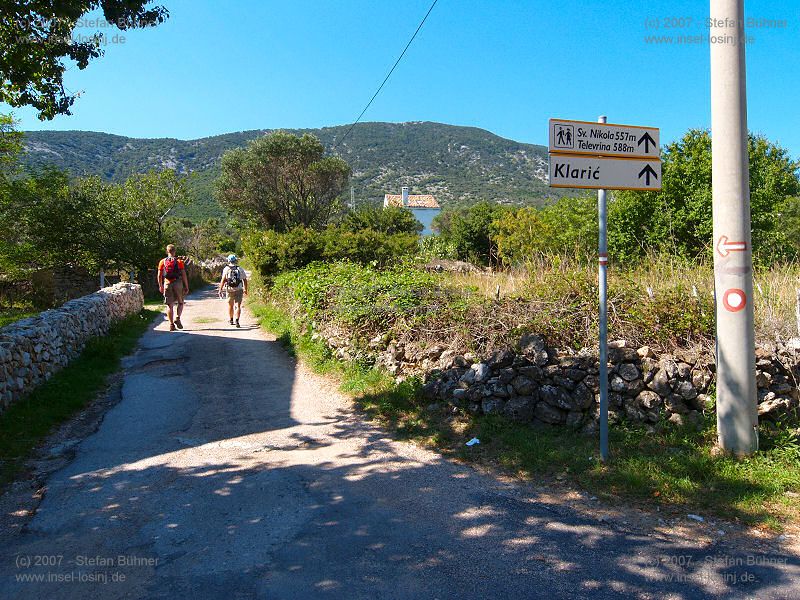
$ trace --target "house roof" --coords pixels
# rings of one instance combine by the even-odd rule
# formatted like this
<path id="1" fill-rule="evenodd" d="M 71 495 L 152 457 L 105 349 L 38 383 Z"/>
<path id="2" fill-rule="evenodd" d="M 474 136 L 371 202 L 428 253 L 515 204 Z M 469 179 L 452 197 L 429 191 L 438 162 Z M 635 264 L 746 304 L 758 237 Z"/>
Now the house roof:
<path id="1" fill-rule="evenodd" d="M 413 208 L 440 208 L 440 206 L 436 199 L 433 195 L 426 194 L 424 195 L 408 195 L 408 207 Z M 398 194 L 385 194 L 384 201 L 384 207 L 394 206 L 401 207 L 402 205 L 402 195 Z"/>

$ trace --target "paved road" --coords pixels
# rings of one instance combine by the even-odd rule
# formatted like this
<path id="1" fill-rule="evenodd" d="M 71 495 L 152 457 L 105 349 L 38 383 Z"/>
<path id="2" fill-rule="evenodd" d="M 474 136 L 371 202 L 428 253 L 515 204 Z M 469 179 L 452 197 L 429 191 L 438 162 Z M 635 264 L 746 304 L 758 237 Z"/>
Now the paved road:
<path id="1" fill-rule="evenodd" d="M 187 303 L 184 332 L 170 333 L 162 321 L 142 338 L 139 350 L 127 360 L 121 401 L 109 411 L 97 432 L 79 444 L 73 461 L 49 478 L 45 497 L 27 528 L 0 551 L 0 598 L 453 598 L 604 598 L 799 597 L 800 565 L 796 558 L 774 553 L 737 553 L 702 536 L 689 541 L 625 524 L 620 520 L 602 521 L 573 502 L 552 501 L 546 494 L 501 482 L 409 444 L 392 441 L 383 431 L 362 421 L 330 384 L 299 366 L 246 314 L 240 331 L 228 327 L 223 303 L 204 291 Z"/>

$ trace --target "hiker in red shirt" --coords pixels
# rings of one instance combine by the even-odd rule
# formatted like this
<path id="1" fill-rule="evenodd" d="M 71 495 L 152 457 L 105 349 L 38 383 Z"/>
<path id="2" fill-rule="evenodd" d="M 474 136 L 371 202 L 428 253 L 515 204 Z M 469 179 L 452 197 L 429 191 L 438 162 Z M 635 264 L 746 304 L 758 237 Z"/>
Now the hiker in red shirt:
<path id="1" fill-rule="evenodd" d="M 170 323 L 170 331 L 183 328 L 180 318 L 184 307 L 184 297 L 190 292 L 184 262 L 175 256 L 175 247 L 172 243 L 166 247 L 168 256 L 160 261 L 158 267 L 158 278 L 159 290 L 164 296 L 164 301 L 168 308 L 168 316 Z M 177 316 L 173 319 L 173 306 L 177 302 Z"/>

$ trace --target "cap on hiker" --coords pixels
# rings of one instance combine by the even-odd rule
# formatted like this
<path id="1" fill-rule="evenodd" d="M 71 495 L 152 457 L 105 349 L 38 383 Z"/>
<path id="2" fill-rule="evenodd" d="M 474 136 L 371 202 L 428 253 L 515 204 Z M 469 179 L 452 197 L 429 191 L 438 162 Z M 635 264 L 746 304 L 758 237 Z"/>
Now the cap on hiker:
<path id="1" fill-rule="evenodd" d="M 238 261 L 238 259 L 236 255 L 234 254 L 232 254 L 228 256 L 228 261 L 232 263 L 234 263 Z"/>

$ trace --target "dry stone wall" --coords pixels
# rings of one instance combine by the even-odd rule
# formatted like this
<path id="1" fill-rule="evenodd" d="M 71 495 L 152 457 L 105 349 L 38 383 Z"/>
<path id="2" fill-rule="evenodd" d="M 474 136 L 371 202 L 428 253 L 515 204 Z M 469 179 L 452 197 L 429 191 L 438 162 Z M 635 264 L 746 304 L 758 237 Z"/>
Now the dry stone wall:
<path id="1" fill-rule="evenodd" d="M 380 336 L 367 344 L 378 365 L 397 376 L 421 375 L 424 380 L 423 395 L 432 402 L 444 402 L 474 414 L 503 414 L 515 420 L 594 429 L 599 413 L 599 363 L 596 350 L 562 351 L 549 347 L 540 335 L 524 335 L 516 348 L 500 349 L 484 359 L 438 345 L 423 347 L 413 344 L 384 343 Z M 649 347 L 631 348 L 623 341 L 615 341 L 609 347 L 609 417 L 612 422 L 620 420 L 648 424 L 666 420 L 679 424 L 699 422 L 703 413 L 714 410 L 712 395 L 716 368 L 713 354 L 703 350 L 677 350 L 670 354 L 658 354 Z M 800 339 L 757 349 L 758 414 L 761 419 L 776 420 L 790 413 L 797 414 L 800 403 Z M 339 358 L 364 358 L 364 350 L 359 350 L 342 330 L 328 330 L 314 335 L 323 337 Z"/>
<path id="2" fill-rule="evenodd" d="M 45 311 L 36 316 L 22 320 L 0 329 L 0 411 L 4 409 L 46 380 L 80 354 L 86 343 L 90 338 L 107 334 L 112 325 L 130 315 L 140 312 L 143 307 L 142 286 L 128 283 L 119 283 L 94 293 L 70 301 L 56 309 Z"/>

